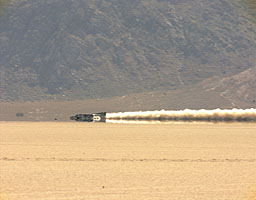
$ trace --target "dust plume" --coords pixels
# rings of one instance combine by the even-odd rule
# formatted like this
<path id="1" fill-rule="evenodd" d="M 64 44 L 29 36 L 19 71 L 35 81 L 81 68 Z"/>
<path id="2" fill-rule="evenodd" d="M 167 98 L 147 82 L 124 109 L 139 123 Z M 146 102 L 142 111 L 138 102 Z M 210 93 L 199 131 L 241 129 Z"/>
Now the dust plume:
<path id="1" fill-rule="evenodd" d="M 143 121 L 147 120 L 166 121 L 242 121 L 250 121 L 256 122 L 256 109 L 252 108 L 250 109 L 221 109 L 207 110 L 203 109 L 197 110 L 192 110 L 188 109 L 176 111 L 172 110 L 147 111 L 127 112 L 111 113 L 107 113 L 106 118 L 108 120 L 132 120 Z"/>

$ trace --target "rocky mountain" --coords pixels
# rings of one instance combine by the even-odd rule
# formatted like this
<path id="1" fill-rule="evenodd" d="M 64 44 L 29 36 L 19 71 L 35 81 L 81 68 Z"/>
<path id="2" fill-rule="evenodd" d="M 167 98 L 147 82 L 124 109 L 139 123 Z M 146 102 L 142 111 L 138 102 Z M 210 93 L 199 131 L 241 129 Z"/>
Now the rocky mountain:
<path id="1" fill-rule="evenodd" d="M 64 100 L 99 98 L 154 91 L 180 90 L 184 87 L 195 85 L 212 77 L 219 77 L 224 78 L 219 83 L 224 95 L 228 94 L 224 87 L 234 81 L 246 79 L 250 74 L 250 68 L 255 67 L 256 43 L 256 19 L 254 10 L 255 1 L 251 0 L 217 0 L 213 1 L 209 0 L 99 0 L 10 0 L 0 4 L 4 13 L 0 18 L 0 101 L 32 101 L 53 99 Z M 248 84 L 241 81 L 240 84 Z"/>
<path id="2" fill-rule="evenodd" d="M 222 78 L 213 78 L 209 80 L 204 81 L 202 84 L 207 91 L 214 91 L 218 93 L 225 99 L 229 101 L 233 104 L 234 107 L 241 104 L 241 102 L 245 102 L 249 104 L 255 104 L 256 106 L 256 67 L 254 67 L 242 72 L 237 74 L 233 76 Z"/>

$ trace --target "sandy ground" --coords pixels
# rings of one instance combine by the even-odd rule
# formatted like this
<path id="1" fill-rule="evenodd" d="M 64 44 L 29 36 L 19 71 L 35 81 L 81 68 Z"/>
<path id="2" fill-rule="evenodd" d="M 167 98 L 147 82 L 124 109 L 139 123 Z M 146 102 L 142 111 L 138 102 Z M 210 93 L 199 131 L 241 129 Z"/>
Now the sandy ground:
<path id="1" fill-rule="evenodd" d="M 256 182 L 256 124 L 181 124 L 148 125 L 88 123 L 20 122 L 0 122 L 0 146 L 0 194 L 1 200 L 95 200 L 125 200 L 136 199 L 157 200 L 161 199 L 212 200 L 255 200 Z"/>

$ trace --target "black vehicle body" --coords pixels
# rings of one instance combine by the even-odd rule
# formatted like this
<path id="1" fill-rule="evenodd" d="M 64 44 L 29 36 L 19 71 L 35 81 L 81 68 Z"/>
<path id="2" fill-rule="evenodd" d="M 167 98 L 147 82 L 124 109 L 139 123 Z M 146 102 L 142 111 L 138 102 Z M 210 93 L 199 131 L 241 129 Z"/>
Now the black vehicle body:
<path id="1" fill-rule="evenodd" d="M 78 114 L 74 116 L 72 116 L 71 115 L 70 120 L 73 120 L 81 122 L 105 122 L 106 120 L 106 112 L 99 112 L 101 113 L 85 114 Z"/>

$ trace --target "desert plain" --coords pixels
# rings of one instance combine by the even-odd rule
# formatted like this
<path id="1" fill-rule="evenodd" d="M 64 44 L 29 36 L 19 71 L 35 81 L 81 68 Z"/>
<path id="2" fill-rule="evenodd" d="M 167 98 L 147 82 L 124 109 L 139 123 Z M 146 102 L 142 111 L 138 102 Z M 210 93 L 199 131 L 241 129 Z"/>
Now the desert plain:
<path id="1" fill-rule="evenodd" d="M 98 123 L 46 122 L 0 122 L 0 200 L 7 200 L 133 200 L 157 200 L 162 199 L 181 200 L 256 200 L 256 123 L 178 123 L 156 124 L 120 124 Z"/>

